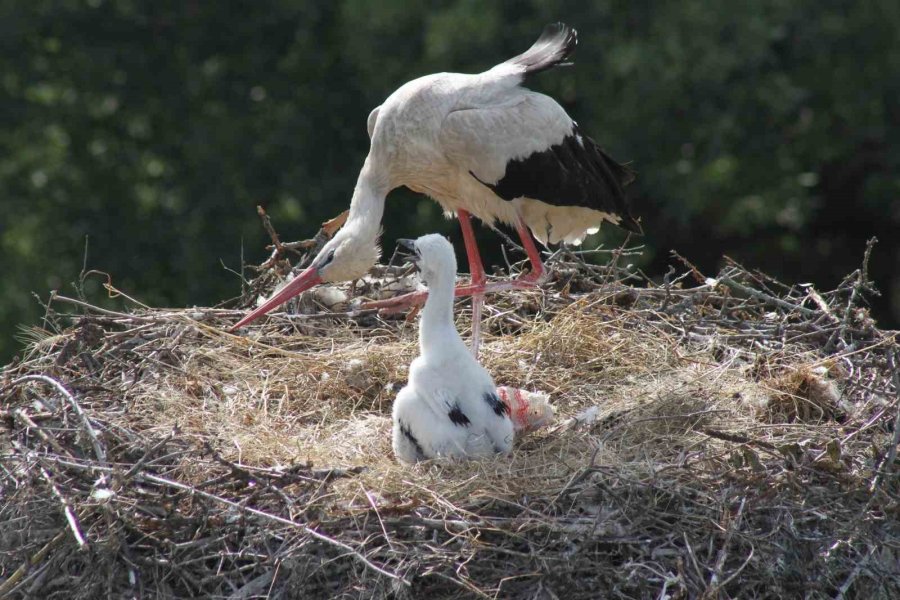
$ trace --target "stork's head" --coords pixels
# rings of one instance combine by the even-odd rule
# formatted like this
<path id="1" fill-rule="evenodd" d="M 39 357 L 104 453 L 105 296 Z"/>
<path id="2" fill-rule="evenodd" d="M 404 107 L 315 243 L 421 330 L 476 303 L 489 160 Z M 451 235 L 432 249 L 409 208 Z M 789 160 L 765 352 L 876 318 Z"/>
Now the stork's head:
<path id="1" fill-rule="evenodd" d="M 377 230 L 373 233 L 363 228 L 355 226 L 358 222 L 348 222 L 322 249 L 307 269 L 297 276 L 267 301 L 247 315 L 231 328 L 233 332 L 271 311 L 292 298 L 322 282 L 334 282 L 354 280 L 361 277 L 377 262 L 380 252 L 377 240 Z"/>
<path id="2" fill-rule="evenodd" d="M 380 255 L 380 250 L 377 239 L 356 228 L 353 223 L 348 223 L 325 245 L 312 263 L 310 268 L 315 268 L 320 280 L 324 282 L 330 282 L 351 281 L 362 277 L 375 265 Z"/>
<path id="3" fill-rule="evenodd" d="M 412 251 L 411 259 L 416 265 L 420 273 L 420 277 L 426 285 L 431 286 L 439 282 L 449 281 L 451 287 L 456 275 L 457 265 L 453 247 L 447 239 L 439 234 L 427 234 L 415 240 L 400 239 L 398 243 Z"/>

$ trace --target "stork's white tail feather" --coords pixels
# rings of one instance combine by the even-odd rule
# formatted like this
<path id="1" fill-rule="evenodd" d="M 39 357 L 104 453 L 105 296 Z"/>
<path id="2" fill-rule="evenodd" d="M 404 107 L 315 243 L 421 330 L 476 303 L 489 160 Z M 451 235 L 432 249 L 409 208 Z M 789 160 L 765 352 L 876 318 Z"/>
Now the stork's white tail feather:
<path id="1" fill-rule="evenodd" d="M 565 61 L 575 49 L 577 44 L 577 31 L 568 25 L 561 23 L 554 23 L 546 26 L 538 40 L 525 52 L 508 60 L 503 64 L 519 67 L 525 75 L 537 73 L 558 66 L 572 64 Z"/>

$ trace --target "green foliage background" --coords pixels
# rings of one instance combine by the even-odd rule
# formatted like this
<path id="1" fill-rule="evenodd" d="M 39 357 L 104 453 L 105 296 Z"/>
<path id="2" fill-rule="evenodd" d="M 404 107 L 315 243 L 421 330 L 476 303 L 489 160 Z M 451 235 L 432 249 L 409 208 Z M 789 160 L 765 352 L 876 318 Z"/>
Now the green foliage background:
<path id="1" fill-rule="evenodd" d="M 434 71 L 477 72 L 527 48 L 546 22 L 563 20 L 579 28 L 576 67 L 544 74 L 534 86 L 555 96 L 582 126 L 618 159 L 632 162 L 640 176 L 630 191 L 647 233 L 646 269 L 662 274 L 673 248 L 713 271 L 722 252 L 791 281 L 811 281 L 826 289 L 858 265 L 866 237 L 879 235 L 872 271 L 886 298 L 876 308 L 883 324 L 900 320 L 900 173 L 900 2 L 867 0 L 683 0 L 679 2 L 528 0 L 523 1 L 277 0 L 266 2 L 0 0 L 0 360 L 16 351 L 15 325 L 37 323 L 42 310 L 32 294 L 57 289 L 69 295 L 85 260 L 85 235 L 89 238 L 86 266 L 109 273 L 115 285 L 152 305 L 207 305 L 238 294 L 240 281 L 225 268 L 263 259 L 265 240 L 253 207 L 265 205 L 285 239 L 308 238 L 322 221 L 345 209 L 368 144 L 365 127 L 367 113 L 403 82 Z M 384 242 L 436 230 L 457 236 L 454 224 L 443 221 L 435 204 L 398 189 L 389 201 Z M 482 230 L 485 252 L 497 260 L 498 239 Z M 85 290 L 94 302 L 104 294 L 93 277 Z M 609 244 L 620 239 L 612 228 L 602 234 Z"/>

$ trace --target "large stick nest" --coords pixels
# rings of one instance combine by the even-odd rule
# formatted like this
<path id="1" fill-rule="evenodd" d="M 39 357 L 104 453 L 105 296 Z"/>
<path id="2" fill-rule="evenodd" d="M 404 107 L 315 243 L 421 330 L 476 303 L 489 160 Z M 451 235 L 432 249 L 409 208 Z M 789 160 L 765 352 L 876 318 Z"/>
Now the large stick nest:
<path id="1" fill-rule="evenodd" d="M 708 280 L 687 263 L 656 286 L 623 262 L 619 250 L 605 267 L 587 264 L 572 252 L 558 252 L 551 262 L 555 280 L 538 291 L 504 293 L 488 299 L 482 359 L 499 384 L 549 392 L 558 416 L 554 426 L 518 440 L 511 456 L 461 463 L 434 461 L 403 467 L 390 454 L 390 408 L 416 350 L 416 326 L 411 320 L 306 306 L 305 314 L 271 316 L 239 336 L 225 333 L 240 311 L 215 309 L 109 311 L 56 295 L 49 301 L 44 327 L 33 331 L 24 358 L 1 371 L 0 597 L 83 598 L 363 598 L 480 597 L 529 598 L 900 597 L 900 486 L 895 458 L 899 431 L 897 332 L 879 331 L 861 303 L 870 286 L 863 267 L 832 292 L 820 293 L 811 286 L 786 286 L 729 261 L 718 277 Z M 271 260 L 257 282 L 275 280 L 276 260 Z M 468 310 L 458 310 L 460 331 L 469 331 Z"/>

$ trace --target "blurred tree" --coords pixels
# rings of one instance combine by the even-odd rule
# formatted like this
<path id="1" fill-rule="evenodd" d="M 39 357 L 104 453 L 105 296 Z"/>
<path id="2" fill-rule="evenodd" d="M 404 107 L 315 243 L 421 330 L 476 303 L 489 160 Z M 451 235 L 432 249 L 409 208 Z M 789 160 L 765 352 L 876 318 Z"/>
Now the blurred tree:
<path id="1" fill-rule="evenodd" d="M 240 280 L 225 269 L 261 259 L 265 242 L 253 207 L 266 205 L 284 238 L 303 238 L 346 206 L 368 145 L 364 124 L 369 111 L 406 80 L 441 69 L 474 73 L 525 49 L 547 21 L 566 20 L 581 31 L 577 67 L 543 75 L 533 85 L 557 97 L 588 132 L 619 159 L 632 161 L 640 176 L 631 191 L 647 230 L 647 269 L 661 273 L 674 247 L 712 272 L 722 252 L 790 280 L 813 281 L 826 288 L 858 265 L 865 239 L 874 234 L 883 240 L 873 257 L 872 274 L 893 300 L 878 307 L 885 324 L 900 321 L 900 199 L 900 3 L 871 0 L 816 2 L 684 0 L 678 3 L 553 0 L 448 0 L 431 2 L 342 0 L 207 3 L 136 0 L 0 0 L 0 255 L 4 269 L 0 291 L 0 363 L 13 354 L 15 324 L 36 322 L 42 311 L 31 292 L 68 291 L 84 265 L 110 273 L 116 286 L 153 305 L 210 304 L 237 294 Z M 385 244 L 395 237 L 434 230 L 458 236 L 453 225 L 443 222 L 436 205 L 399 189 L 387 205 Z M 99 283 L 91 278 L 85 291 L 97 302 Z M 622 238 L 611 227 L 600 234 L 611 244 Z"/>

